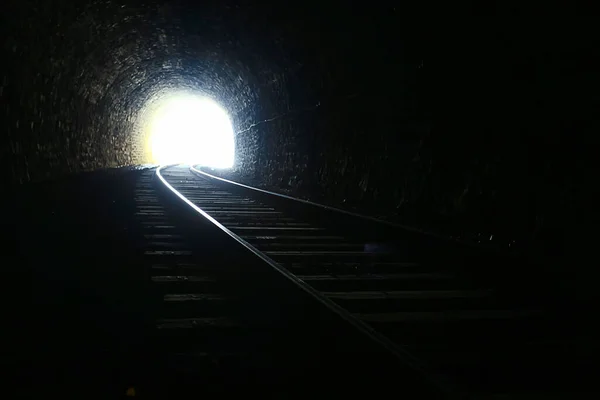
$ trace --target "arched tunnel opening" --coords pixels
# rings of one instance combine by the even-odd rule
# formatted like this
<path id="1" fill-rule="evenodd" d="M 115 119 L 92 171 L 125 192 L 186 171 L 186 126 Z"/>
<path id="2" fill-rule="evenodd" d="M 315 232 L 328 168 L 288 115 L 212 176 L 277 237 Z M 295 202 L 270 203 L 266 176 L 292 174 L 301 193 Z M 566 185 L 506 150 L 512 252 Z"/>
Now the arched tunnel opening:
<path id="1" fill-rule="evenodd" d="M 141 130 L 141 136 L 146 148 L 145 153 L 150 162 L 162 165 L 186 163 L 191 165 L 206 166 L 216 168 L 229 168 L 233 166 L 235 150 L 234 143 L 234 134 L 230 119 L 226 111 L 213 100 L 196 93 L 186 92 L 169 92 L 157 95 L 158 99 L 144 106 L 140 113 L 139 119 L 136 125 L 137 131 Z"/>
<path id="2" fill-rule="evenodd" d="M 286 88 L 269 88 L 264 81 L 266 77 L 273 79 L 286 67 L 285 62 L 270 57 L 281 48 L 241 29 L 249 11 L 256 15 L 252 7 L 229 4 L 199 5 L 183 2 L 131 2 L 120 4 L 109 2 L 93 2 L 76 5 L 24 3 L 9 10 L 18 22 L 6 31 L 5 49 L 14 61 L 5 72 L 2 93 L 6 101 L 5 116 L 12 120 L 7 127 L 12 178 L 18 182 L 36 181 L 70 172 L 156 162 L 150 143 L 149 122 L 167 100 L 185 107 L 181 99 L 193 96 L 208 98 L 225 111 L 234 129 L 241 153 L 237 158 L 240 164 L 246 163 L 244 153 L 249 139 L 242 132 L 262 119 L 276 115 L 275 101 L 284 100 L 278 107 L 285 106 Z M 31 28 L 43 43 L 28 43 L 23 33 Z M 21 69 L 22 63 L 30 56 L 39 61 Z M 31 80 L 10 79 L 19 76 L 31 75 Z M 223 164 L 233 164 L 230 154 Z M 36 93 L 33 99 L 26 92 Z"/>

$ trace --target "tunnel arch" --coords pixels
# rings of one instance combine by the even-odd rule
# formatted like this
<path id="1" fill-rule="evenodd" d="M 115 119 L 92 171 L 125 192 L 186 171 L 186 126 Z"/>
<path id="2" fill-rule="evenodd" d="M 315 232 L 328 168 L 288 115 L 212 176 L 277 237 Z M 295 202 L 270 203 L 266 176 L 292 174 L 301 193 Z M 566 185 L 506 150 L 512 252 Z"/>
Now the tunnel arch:
<path id="1" fill-rule="evenodd" d="M 263 81 L 273 79 L 281 68 L 274 53 L 278 50 L 255 36 L 226 28 L 237 25 L 234 21 L 246 18 L 243 12 L 234 12 L 224 20 L 223 15 L 229 6 L 227 1 L 217 5 L 200 6 L 202 18 L 190 19 L 186 1 L 142 3 L 135 0 L 126 0 L 118 7 L 110 1 L 85 1 L 72 6 L 68 1 L 60 0 L 51 5 L 35 0 L 26 4 L 16 2 L 9 11 L 22 26 L 25 36 L 9 33 L 5 48 L 12 63 L 2 65 L 4 80 L 1 84 L 1 95 L 8 106 L 2 116 L 8 124 L 8 146 L 2 148 L 3 160 L 11 170 L 13 179 L 19 182 L 35 181 L 70 172 L 143 163 L 149 160 L 143 149 L 139 125 L 140 114 L 146 106 L 172 90 L 191 90 L 201 92 L 223 106 L 230 115 L 235 132 L 248 132 L 248 127 L 277 113 L 276 104 L 286 106 L 281 100 L 283 96 Z M 242 163 L 252 157 L 252 138 L 242 133 L 235 136 L 236 148 L 243 150 L 235 159 Z M 41 43 L 28 42 L 29 37 L 36 37 Z M 28 148 L 34 142 L 37 149 Z"/>
<path id="2" fill-rule="evenodd" d="M 81 171 L 139 164 L 148 161 L 139 121 L 145 107 L 170 90 L 188 89 L 205 93 L 227 109 L 233 125 L 236 152 L 234 170 L 242 180 L 285 190 L 297 190 L 297 195 L 322 197 L 328 193 L 339 200 L 384 197 L 391 208 L 398 196 L 380 180 L 398 167 L 394 153 L 400 146 L 416 152 L 419 132 L 400 145 L 385 135 L 400 110 L 409 116 L 410 92 L 405 84 L 420 60 L 399 48 L 392 32 L 387 40 L 376 30 L 366 28 L 370 17 L 344 3 L 347 18 L 340 18 L 337 9 L 317 7 L 309 2 L 260 4 L 231 0 L 197 2 L 185 0 L 84 0 L 73 5 L 66 0 L 52 2 L 11 0 L 14 7 L 5 14 L 16 17 L 1 27 L 11 33 L 4 49 L 10 63 L 0 64 L 7 82 L 2 84 L 2 96 L 12 107 L 3 116 L 9 128 L 7 144 L 0 159 L 11 172 L 14 182 L 37 181 Z M 398 26 L 394 16 L 384 15 L 383 26 Z M 398 52 L 406 55 L 402 65 L 387 56 Z"/>
<path id="3" fill-rule="evenodd" d="M 220 104 L 230 115 L 235 132 L 241 131 L 268 113 L 269 93 L 262 91 L 249 67 L 244 62 L 234 58 L 230 50 L 222 49 L 218 52 L 207 49 L 206 43 L 199 43 L 197 37 L 195 40 L 172 38 L 181 47 L 135 62 L 122 69 L 108 86 L 100 102 L 102 114 L 115 116 L 106 122 L 107 128 L 93 128 L 107 131 L 118 130 L 130 131 L 126 145 L 130 152 L 129 157 L 125 159 L 125 163 L 144 163 L 149 161 L 149 156 L 143 149 L 145 140 L 140 123 L 146 116 L 145 112 L 153 103 L 159 103 L 163 96 L 174 91 L 184 91 L 195 92 L 211 99 Z M 236 148 L 244 148 L 244 135 L 236 135 Z M 86 79 L 88 85 L 94 79 Z M 161 36 L 165 30 L 159 30 Z M 239 52 L 234 55 L 239 58 Z"/>
<path id="4" fill-rule="evenodd" d="M 431 24 L 428 9 L 413 19 L 414 10 L 343 3 L 328 7 L 312 2 L 251 2 L 236 0 L 86 0 L 78 1 L 8 0 L 0 27 L 4 39 L 0 69 L 0 120 L 5 131 L 0 148 L 0 165 L 14 184 L 45 180 L 83 171 L 139 164 L 146 161 L 137 122 L 143 106 L 168 90 L 185 88 L 204 92 L 228 110 L 234 127 L 236 153 L 234 171 L 240 181 L 343 207 L 358 207 L 402 219 L 435 214 L 433 221 L 446 219 L 527 231 L 539 221 L 519 199 L 534 186 L 546 194 L 533 196 L 542 215 L 562 206 L 552 191 L 562 192 L 572 181 L 566 174 L 576 175 L 576 168 L 546 154 L 560 151 L 561 131 L 575 125 L 592 132 L 581 117 L 590 104 L 564 100 L 577 98 L 566 84 L 548 78 L 575 70 L 569 65 L 591 65 L 582 57 L 561 64 L 560 58 L 572 50 L 549 34 L 545 43 L 536 44 L 516 29 L 506 44 L 486 30 L 473 29 L 491 44 L 475 47 L 472 36 Z M 515 172 L 529 168 L 522 137 L 538 144 L 538 117 L 546 112 L 562 120 L 541 130 L 554 138 L 536 150 L 536 166 L 551 164 L 562 180 L 541 182 L 538 171 L 529 175 Z M 520 93 L 511 77 L 545 71 L 530 89 Z M 573 77 L 574 86 L 592 88 L 591 69 L 582 68 L 582 74 Z M 518 123 L 510 114 L 528 119 L 527 124 Z M 591 44 L 578 37 L 579 50 Z M 528 114 L 535 104 L 543 104 L 537 113 Z M 543 53 L 557 55 L 550 63 Z M 518 65 L 525 54 L 528 65 Z"/>

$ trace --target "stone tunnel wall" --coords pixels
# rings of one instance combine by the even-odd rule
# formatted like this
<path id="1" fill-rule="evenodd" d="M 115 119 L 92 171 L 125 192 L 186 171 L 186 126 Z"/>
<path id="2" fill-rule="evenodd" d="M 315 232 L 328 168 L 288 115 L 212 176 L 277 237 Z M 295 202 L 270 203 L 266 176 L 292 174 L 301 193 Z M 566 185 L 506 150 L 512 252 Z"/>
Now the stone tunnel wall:
<path id="1" fill-rule="evenodd" d="M 203 93 L 221 103 L 231 115 L 235 126 L 250 126 L 257 120 L 271 114 L 272 99 L 265 97 L 259 81 L 275 67 L 261 53 L 272 54 L 274 50 L 265 39 L 251 34 L 251 25 L 244 31 L 244 19 L 251 15 L 224 2 L 202 6 L 184 2 L 98 1 L 72 2 L 60 0 L 55 2 L 33 1 L 13 1 L 2 16 L 3 60 L 1 64 L 0 98 L 2 106 L 1 120 L 5 135 L 0 146 L 2 166 L 11 181 L 21 183 L 53 178 L 74 172 L 149 162 L 138 120 L 147 106 L 172 90 L 188 89 Z"/>
<path id="2" fill-rule="evenodd" d="M 339 20 L 313 37 L 304 34 L 300 50 L 304 60 L 316 60 L 273 77 L 290 95 L 289 108 L 279 107 L 277 113 L 244 133 L 244 148 L 253 155 L 242 159 L 234 172 L 213 172 L 245 183 L 368 214 L 477 243 L 486 243 L 506 249 L 526 249 L 553 257 L 560 254 L 571 254 L 589 243 L 589 213 L 595 214 L 590 185 L 597 167 L 589 146 L 598 142 L 593 133 L 598 127 L 598 118 L 591 118 L 598 80 L 594 78 L 593 43 L 590 25 L 583 24 L 578 31 L 553 30 L 552 26 L 532 28 L 525 20 L 507 29 L 502 18 L 477 22 L 458 28 L 454 26 L 434 27 L 423 20 L 409 21 L 399 12 Z"/>
<path id="3" fill-rule="evenodd" d="M 594 209 L 589 187 L 594 178 L 591 151 L 598 124 L 594 116 L 594 93 L 599 93 L 594 58 L 587 55 L 594 46 L 591 24 L 581 24 L 579 32 L 532 26 L 525 21 L 507 24 L 505 18 L 479 19 L 458 24 L 448 17 L 443 24 L 430 18 L 428 4 L 353 6 L 346 2 L 324 5 L 307 2 L 256 5 L 241 1 L 71 1 L 10 0 L 0 25 L 3 39 L 0 90 L 0 120 L 4 136 L 0 143 L 0 165 L 11 182 L 20 183 L 48 179 L 79 171 L 146 162 L 138 117 L 146 107 L 170 89 L 185 88 L 202 91 L 222 104 L 231 115 L 236 133 L 236 166 L 232 176 L 249 183 L 456 236 L 475 232 L 474 240 L 502 239 L 505 245 L 541 237 L 553 248 Z"/>

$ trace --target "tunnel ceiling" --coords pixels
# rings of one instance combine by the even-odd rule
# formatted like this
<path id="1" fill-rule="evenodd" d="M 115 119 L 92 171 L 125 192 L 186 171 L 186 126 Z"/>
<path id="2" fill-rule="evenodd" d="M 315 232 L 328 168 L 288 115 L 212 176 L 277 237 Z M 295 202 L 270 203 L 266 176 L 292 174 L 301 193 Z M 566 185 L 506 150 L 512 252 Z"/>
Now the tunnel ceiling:
<path id="1" fill-rule="evenodd" d="M 4 159 L 9 159 L 13 178 L 22 181 L 78 170 L 140 163 L 145 161 L 135 122 L 142 108 L 170 88 L 189 88 L 201 91 L 221 102 L 233 116 L 236 126 L 245 126 L 268 112 L 269 99 L 258 100 L 264 79 L 274 77 L 286 66 L 276 64 L 285 57 L 273 57 L 278 51 L 277 44 L 260 37 L 268 32 L 252 32 L 255 27 L 244 21 L 252 7 L 229 5 L 225 2 L 195 6 L 193 2 L 90 1 L 86 2 L 56 1 L 26 1 L 14 3 L 3 26 L 5 32 L 3 76 L 1 89 L 8 143 L 2 147 Z M 265 53 L 273 58 L 261 58 Z"/>
<path id="2" fill-rule="evenodd" d="M 229 1 L 198 2 L 190 1 L 57 1 L 13 1 L 3 16 L 4 58 L 1 91 L 6 140 L 2 147 L 3 159 L 13 179 L 21 182 L 42 179 L 67 172 L 147 162 L 136 122 L 145 105 L 157 99 L 169 89 L 188 88 L 200 91 L 220 102 L 231 114 L 236 131 L 245 132 L 267 120 L 319 106 L 333 92 L 340 91 L 330 98 L 356 95 L 362 83 L 356 80 L 347 87 L 341 86 L 373 60 L 373 50 L 367 43 L 380 33 L 348 29 L 366 22 L 357 18 L 358 12 L 342 18 L 334 6 L 331 11 L 307 3 L 255 5 L 251 2 Z M 238 134 L 239 159 L 243 162 L 253 158 L 257 139 Z M 351 65 L 339 64 L 340 58 L 358 50 Z M 393 11 L 384 7 L 380 11 L 394 19 Z"/>
<path id="3" fill-rule="evenodd" d="M 587 51 L 594 47 L 593 23 L 570 24 L 568 30 L 533 25 L 526 19 L 509 23 L 505 17 L 458 19 L 472 11 L 449 5 L 444 10 L 423 2 L 356 4 L 345 2 L 155 1 L 127 0 L 9 0 L 4 5 L 0 27 L 3 39 L 0 81 L 1 167 L 11 183 L 38 181 L 79 171 L 147 162 L 139 122 L 147 104 L 152 104 L 170 89 L 187 88 L 200 91 L 218 101 L 230 113 L 236 134 L 236 179 L 336 205 L 394 218 L 407 218 L 440 226 L 458 222 L 486 232 L 504 231 L 531 238 L 550 226 L 564 226 L 575 217 L 572 211 L 557 215 L 553 210 L 581 210 L 585 196 L 574 195 L 591 170 L 577 154 L 589 152 L 589 137 L 594 130 L 592 93 L 598 93 L 597 66 Z M 513 7 L 507 3 L 504 11 L 512 15 Z"/>

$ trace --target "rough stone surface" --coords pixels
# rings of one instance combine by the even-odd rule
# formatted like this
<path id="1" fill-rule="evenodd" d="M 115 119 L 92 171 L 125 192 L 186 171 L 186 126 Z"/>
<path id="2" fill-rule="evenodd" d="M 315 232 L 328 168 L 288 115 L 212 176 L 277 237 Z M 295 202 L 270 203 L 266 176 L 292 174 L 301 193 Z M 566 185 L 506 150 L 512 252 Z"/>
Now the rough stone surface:
<path id="1" fill-rule="evenodd" d="M 261 4 L 241 1 L 165 1 L 115 0 L 73 1 L 11 0 L 0 18 L 3 43 L 0 70 L 1 166 L 9 181 L 16 183 L 44 180 L 79 171 L 148 162 L 139 121 L 150 106 L 171 88 L 189 88 L 203 92 L 223 105 L 231 115 L 236 133 L 236 165 L 232 175 L 243 181 L 410 224 L 443 228 L 455 236 L 477 231 L 476 241 L 502 238 L 504 244 L 541 238 L 553 247 L 594 208 L 588 184 L 594 180 L 591 151 L 598 125 L 593 100 L 598 92 L 597 66 L 591 51 L 594 47 L 593 23 L 581 23 L 566 32 L 551 26 L 533 26 L 527 21 L 477 18 L 460 23 L 449 15 L 469 15 L 465 10 L 437 9 L 447 17 L 444 23 L 431 19 L 430 4 L 352 6 L 347 2 L 322 4 L 309 2 Z"/>

